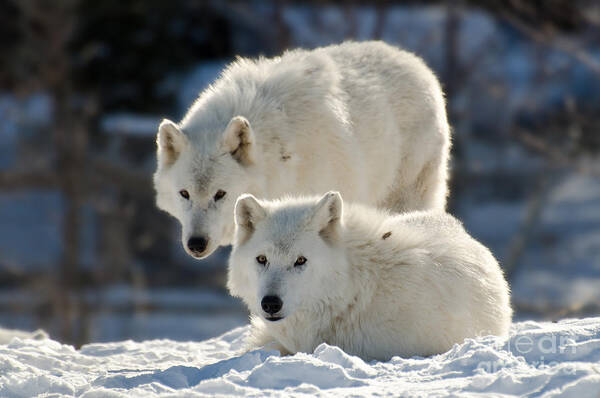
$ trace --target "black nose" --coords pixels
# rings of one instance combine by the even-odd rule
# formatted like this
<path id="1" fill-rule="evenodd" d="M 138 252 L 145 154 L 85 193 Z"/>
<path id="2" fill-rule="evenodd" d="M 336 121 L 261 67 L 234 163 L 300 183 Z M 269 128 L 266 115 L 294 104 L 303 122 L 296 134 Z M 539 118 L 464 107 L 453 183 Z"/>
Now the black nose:
<path id="1" fill-rule="evenodd" d="M 282 303 L 281 299 L 277 296 L 264 296 L 261 302 L 261 306 L 263 310 L 267 313 L 272 315 L 280 311 L 282 307 Z"/>
<path id="2" fill-rule="evenodd" d="M 187 245 L 188 249 L 193 252 L 200 253 L 204 252 L 207 246 L 208 240 L 203 237 L 193 237 L 188 240 Z"/>

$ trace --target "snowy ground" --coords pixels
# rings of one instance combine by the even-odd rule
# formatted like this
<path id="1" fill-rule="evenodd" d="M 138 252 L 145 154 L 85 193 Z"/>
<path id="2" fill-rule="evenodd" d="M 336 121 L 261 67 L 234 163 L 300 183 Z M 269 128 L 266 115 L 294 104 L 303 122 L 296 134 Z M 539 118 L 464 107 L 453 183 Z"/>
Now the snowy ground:
<path id="1" fill-rule="evenodd" d="M 182 396 L 186 397 L 263 395 L 268 396 L 329 396 L 333 395 L 372 396 L 444 396 L 448 395 L 475 396 L 492 393 L 521 396 L 548 396 L 599 397 L 600 388 L 600 317 L 551 323 L 522 322 L 514 324 L 509 339 L 486 337 L 466 341 L 443 354 L 428 358 L 394 358 L 390 361 L 366 363 L 324 343 L 312 353 L 283 357 L 272 351 L 256 351 L 240 354 L 247 327 L 237 328 L 217 338 L 196 343 L 165 340 L 89 344 L 78 350 L 51 340 L 23 340 L 16 338 L 7 345 L 0 345 L 0 397 L 30 397 L 39 396 L 127 397 Z"/>

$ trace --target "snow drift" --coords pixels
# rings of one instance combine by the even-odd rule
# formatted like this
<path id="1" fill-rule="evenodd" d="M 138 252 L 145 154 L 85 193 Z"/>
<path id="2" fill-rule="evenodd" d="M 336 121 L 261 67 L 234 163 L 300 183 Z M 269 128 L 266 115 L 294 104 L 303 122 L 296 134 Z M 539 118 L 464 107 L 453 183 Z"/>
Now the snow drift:
<path id="1" fill-rule="evenodd" d="M 138 342 L 130 341 L 85 345 L 79 350 L 48 339 L 39 340 L 14 338 L 8 345 L 0 345 L 0 397 L 66 396 L 97 397 L 129 397 L 184 396 L 189 397 L 262 395 L 267 396 L 310 395 L 344 395 L 445 396 L 449 394 L 468 396 L 491 393 L 521 396 L 533 395 L 552 396 L 597 397 L 600 393 L 600 317 L 578 320 L 565 320 L 555 323 L 522 322 L 513 324 L 508 340 L 490 336 L 467 340 L 443 354 L 427 358 L 394 358 L 388 362 L 367 362 L 346 354 L 336 347 L 321 344 L 313 353 L 282 357 L 273 351 L 262 350 L 239 354 L 249 327 L 237 328 L 219 337 L 201 342 L 177 342 L 166 340 Z"/>

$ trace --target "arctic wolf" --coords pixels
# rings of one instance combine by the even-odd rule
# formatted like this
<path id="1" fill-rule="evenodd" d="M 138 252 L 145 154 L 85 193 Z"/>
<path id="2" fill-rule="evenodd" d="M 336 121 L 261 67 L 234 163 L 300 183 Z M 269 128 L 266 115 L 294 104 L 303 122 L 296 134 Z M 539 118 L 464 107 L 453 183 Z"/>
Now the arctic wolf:
<path id="1" fill-rule="evenodd" d="M 348 353 L 370 360 L 387 360 L 394 356 L 426 356 L 444 352 L 466 338 L 489 334 L 507 335 L 511 319 L 508 285 L 499 266 L 490 251 L 467 234 L 458 220 L 441 211 L 424 211 L 393 215 L 360 205 L 343 206 L 339 193 L 329 192 L 321 198 L 287 199 L 276 201 L 259 201 L 251 195 L 240 196 L 235 208 L 236 236 L 229 264 L 228 287 L 232 295 L 241 297 L 252 314 L 252 336 L 250 347 L 269 346 L 279 349 L 282 353 L 311 352 L 322 342 L 338 346 Z"/>
<path id="2" fill-rule="evenodd" d="M 302 195 L 319 194 L 333 189 L 339 191 L 349 200 L 396 211 L 444 208 L 447 192 L 447 166 L 449 146 L 449 131 L 443 95 L 436 77 L 420 58 L 380 42 L 349 43 L 312 50 L 294 50 L 272 59 L 239 59 L 227 67 L 217 81 L 203 92 L 179 124 L 164 120 L 158 128 L 158 165 L 154 177 L 158 207 L 175 216 L 182 224 L 182 243 L 188 254 L 198 258 L 205 258 L 219 246 L 231 244 L 234 229 L 233 210 L 235 199 L 242 193 L 251 193 L 261 198 L 273 199 L 285 194 Z"/>

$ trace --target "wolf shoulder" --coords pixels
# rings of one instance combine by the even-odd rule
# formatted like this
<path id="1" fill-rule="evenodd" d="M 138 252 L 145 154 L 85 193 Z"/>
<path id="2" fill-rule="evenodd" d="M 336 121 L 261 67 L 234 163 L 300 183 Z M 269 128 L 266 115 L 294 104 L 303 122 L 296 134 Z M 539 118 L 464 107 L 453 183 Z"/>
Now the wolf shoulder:
<path id="1" fill-rule="evenodd" d="M 344 210 L 344 221 L 346 225 L 346 248 L 356 256 L 367 257 L 372 260 L 367 262 L 370 267 L 382 265 L 388 267 L 401 266 L 405 263 L 413 265 L 420 263 L 410 256 L 426 256 L 430 265 L 437 261 L 443 267 L 472 267 L 474 271 L 490 270 L 501 275 L 501 270 L 497 261 L 487 247 L 471 236 L 460 221 L 445 211 L 435 209 L 397 214 L 357 204 L 349 204 Z M 380 261 L 372 261 L 375 257 Z"/>

